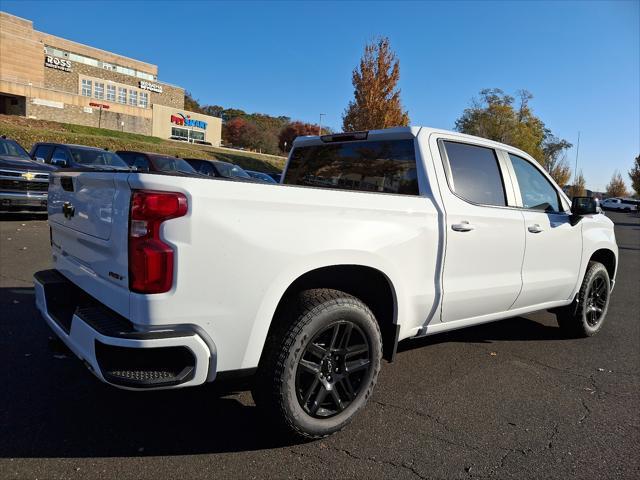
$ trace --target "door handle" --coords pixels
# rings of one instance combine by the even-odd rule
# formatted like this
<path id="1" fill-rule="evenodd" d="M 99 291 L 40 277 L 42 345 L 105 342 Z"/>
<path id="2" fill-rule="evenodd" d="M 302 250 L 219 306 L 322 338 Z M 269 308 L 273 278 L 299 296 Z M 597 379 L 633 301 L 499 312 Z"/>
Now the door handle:
<path id="1" fill-rule="evenodd" d="M 540 233 L 544 230 L 543 229 L 539 224 L 533 224 L 535 225 L 531 225 L 528 227 L 528 231 L 532 233 Z"/>
<path id="2" fill-rule="evenodd" d="M 476 228 L 467 221 L 463 221 L 461 222 L 456 224 L 452 224 L 451 226 L 452 230 L 460 232 L 467 232 L 475 229 Z"/>

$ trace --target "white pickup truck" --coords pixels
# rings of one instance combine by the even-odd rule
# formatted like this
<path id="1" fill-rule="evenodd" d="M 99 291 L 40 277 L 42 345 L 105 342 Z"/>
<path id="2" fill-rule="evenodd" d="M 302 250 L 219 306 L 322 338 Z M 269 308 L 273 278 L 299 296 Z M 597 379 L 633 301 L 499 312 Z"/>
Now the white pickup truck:
<path id="1" fill-rule="evenodd" d="M 298 138 L 293 145 L 281 185 L 125 171 L 61 170 L 51 176 L 48 206 L 54 269 L 35 274 L 36 305 L 51 328 L 101 381 L 126 389 L 160 389 L 193 386 L 226 378 L 252 376 L 255 403 L 291 432 L 317 439 L 343 428 L 366 403 L 373 390 L 383 358 L 393 359 L 399 341 L 548 309 L 556 313 L 560 327 L 572 336 L 590 336 L 602 328 L 617 268 L 618 251 L 612 223 L 589 197 L 570 200 L 530 155 L 509 146 L 458 133 L 417 127 Z"/>

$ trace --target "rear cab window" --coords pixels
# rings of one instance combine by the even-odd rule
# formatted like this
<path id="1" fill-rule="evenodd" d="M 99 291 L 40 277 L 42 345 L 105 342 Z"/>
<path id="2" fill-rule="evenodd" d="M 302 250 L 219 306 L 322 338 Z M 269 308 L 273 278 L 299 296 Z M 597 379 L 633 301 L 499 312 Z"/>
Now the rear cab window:
<path id="1" fill-rule="evenodd" d="M 305 186 L 369 192 L 389 193 L 407 195 L 419 195 L 414 140 L 409 138 L 400 140 L 388 140 L 354 141 L 295 147 L 291 154 L 284 181 L 285 185 Z"/>

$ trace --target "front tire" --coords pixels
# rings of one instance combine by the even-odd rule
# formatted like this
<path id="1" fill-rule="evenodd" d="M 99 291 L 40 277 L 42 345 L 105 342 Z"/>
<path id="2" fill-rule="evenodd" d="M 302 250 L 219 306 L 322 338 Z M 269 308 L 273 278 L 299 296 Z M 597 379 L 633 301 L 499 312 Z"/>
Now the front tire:
<path id="1" fill-rule="evenodd" d="M 357 298 L 340 291 L 327 289 L 315 289 L 302 292 L 278 321 L 275 330 L 269 338 L 265 353 L 258 370 L 256 383 L 252 393 L 257 406 L 288 431 L 306 438 L 315 439 L 327 436 L 344 428 L 365 405 L 374 388 L 380 368 L 382 353 L 381 335 L 377 321 L 367 306 Z"/>
<path id="2" fill-rule="evenodd" d="M 585 337 L 592 336 L 600 331 L 605 320 L 609 305 L 611 284 L 608 272 L 604 265 L 598 262 L 590 261 L 578 295 L 572 304 L 556 311 L 556 317 L 560 328 L 570 337 Z"/>

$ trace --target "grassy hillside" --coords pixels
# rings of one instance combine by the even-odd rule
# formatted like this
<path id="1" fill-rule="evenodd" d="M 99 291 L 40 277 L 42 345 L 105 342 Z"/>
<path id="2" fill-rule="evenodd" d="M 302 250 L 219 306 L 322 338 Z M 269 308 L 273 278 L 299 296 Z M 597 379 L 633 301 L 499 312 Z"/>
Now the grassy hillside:
<path id="1" fill-rule="evenodd" d="M 149 136 L 98 128 L 40 120 L 36 120 L 23 117 L 0 115 L 0 134 L 16 140 L 28 151 L 35 142 L 43 141 L 78 144 L 106 148 L 112 151 L 119 150 L 135 150 L 165 154 L 173 156 L 222 160 L 237 164 L 244 168 L 254 170 L 266 172 L 278 172 L 282 170 L 286 159 L 283 157 L 204 146 L 171 141 Z"/>

